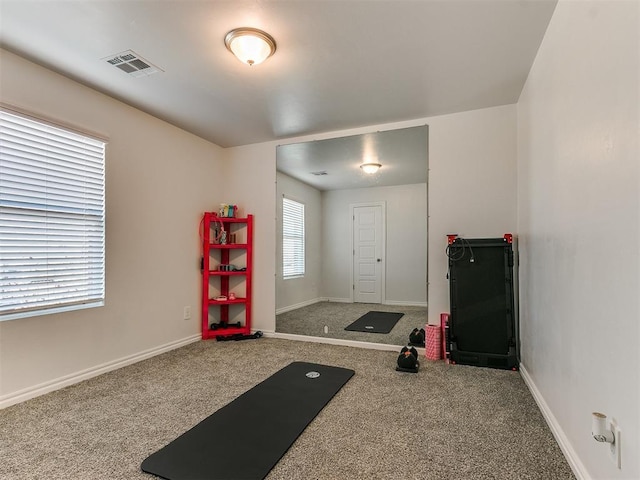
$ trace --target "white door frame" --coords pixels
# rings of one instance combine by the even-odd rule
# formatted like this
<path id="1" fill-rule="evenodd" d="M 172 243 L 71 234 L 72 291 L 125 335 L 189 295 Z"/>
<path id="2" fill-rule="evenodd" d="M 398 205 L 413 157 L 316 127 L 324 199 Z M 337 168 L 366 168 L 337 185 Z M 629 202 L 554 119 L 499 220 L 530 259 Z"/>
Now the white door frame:
<path id="1" fill-rule="evenodd" d="M 386 201 L 381 201 L 379 202 L 370 202 L 350 204 L 349 207 L 349 213 L 351 218 L 350 225 L 350 247 L 352 254 L 351 253 L 350 270 L 350 283 L 353 287 L 350 291 L 350 303 L 354 303 L 354 257 L 355 253 L 354 236 L 354 226 L 355 208 L 360 207 L 372 207 L 377 206 L 381 207 L 381 224 L 382 228 L 381 249 L 381 281 L 380 285 L 381 291 L 381 304 L 385 304 L 386 300 L 386 289 L 385 285 L 386 271 Z"/>

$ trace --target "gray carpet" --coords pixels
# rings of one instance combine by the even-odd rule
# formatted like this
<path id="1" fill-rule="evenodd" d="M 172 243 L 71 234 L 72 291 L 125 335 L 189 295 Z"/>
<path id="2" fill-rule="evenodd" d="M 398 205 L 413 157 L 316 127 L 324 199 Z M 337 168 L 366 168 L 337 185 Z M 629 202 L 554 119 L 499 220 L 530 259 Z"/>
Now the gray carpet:
<path id="1" fill-rule="evenodd" d="M 357 303 L 320 302 L 281 314 L 276 316 L 276 332 L 284 333 L 378 343 L 401 346 L 407 344 L 409 340 L 409 335 L 414 328 L 425 328 L 427 321 L 427 307 L 403 306 Z M 379 311 L 404 313 L 404 315 L 388 334 L 348 331 L 343 329 L 369 311 Z M 328 328 L 328 334 L 323 333 L 325 324 Z"/>
<path id="2" fill-rule="evenodd" d="M 271 480 L 310 479 L 570 479 L 574 477 L 518 372 L 514 372 L 423 361 L 419 374 L 398 373 L 394 370 L 397 353 L 269 338 L 236 342 L 201 341 L 0 411 L 0 477 L 4 480 L 52 479 L 130 480 L 155 478 L 140 471 L 140 464 L 146 457 L 247 390 L 295 360 L 329 364 L 354 369 L 356 374 L 309 426 L 266 479 Z"/>

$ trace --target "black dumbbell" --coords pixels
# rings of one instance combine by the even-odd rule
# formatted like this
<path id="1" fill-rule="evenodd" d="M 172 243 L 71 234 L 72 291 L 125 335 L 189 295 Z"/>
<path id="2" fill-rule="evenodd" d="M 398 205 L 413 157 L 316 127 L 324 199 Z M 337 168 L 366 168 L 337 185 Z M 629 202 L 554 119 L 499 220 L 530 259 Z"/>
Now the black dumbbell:
<path id="1" fill-rule="evenodd" d="M 423 329 L 418 330 L 417 328 L 414 328 L 409 337 L 409 343 L 411 344 L 424 345 L 425 341 L 425 330 Z"/>
<path id="2" fill-rule="evenodd" d="M 411 347 L 403 347 L 397 360 L 398 367 L 405 369 L 416 369 L 418 365 L 418 353 L 415 348 Z"/>

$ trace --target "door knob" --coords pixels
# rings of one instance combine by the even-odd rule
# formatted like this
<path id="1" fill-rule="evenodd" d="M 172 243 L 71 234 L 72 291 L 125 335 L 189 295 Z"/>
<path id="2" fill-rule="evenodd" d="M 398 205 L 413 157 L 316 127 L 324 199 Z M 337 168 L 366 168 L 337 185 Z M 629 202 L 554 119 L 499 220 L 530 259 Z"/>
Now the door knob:
<path id="1" fill-rule="evenodd" d="M 378 257 L 377 262 L 381 262 L 381 259 L 379 258 Z"/>

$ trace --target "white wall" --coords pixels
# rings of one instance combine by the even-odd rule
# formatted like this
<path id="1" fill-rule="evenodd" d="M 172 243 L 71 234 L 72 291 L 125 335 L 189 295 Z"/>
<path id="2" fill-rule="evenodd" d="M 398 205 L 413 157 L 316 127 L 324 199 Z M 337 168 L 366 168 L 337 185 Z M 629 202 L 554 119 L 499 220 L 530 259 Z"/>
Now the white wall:
<path id="1" fill-rule="evenodd" d="M 258 144 L 226 149 L 226 158 L 217 174 L 224 180 L 220 186 L 220 193 L 225 202 L 240 205 L 240 214 L 254 214 L 254 274 L 252 286 L 253 290 L 252 329 L 272 333 L 275 329 L 275 283 L 276 261 L 276 198 L 275 141 L 268 144 Z"/>
<path id="2" fill-rule="evenodd" d="M 421 305 L 426 305 L 427 287 L 426 278 L 427 270 L 427 184 L 408 185 L 340 190 L 322 192 L 323 205 L 323 296 L 333 299 L 350 300 L 352 289 L 350 273 L 353 260 L 350 234 L 352 222 L 350 208 L 351 204 L 378 202 L 385 202 L 386 220 L 386 237 L 384 258 L 385 266 L 385 303 Z"/>
<path id="3" fill-rule="evenodd" d="M 224 150 L 146 114 L 5 51 L 0 51 L 1 102 L 107 137 L 107 298 L 105 307 L 0 323 L 0 405 L 23 399 L 101 368 L 105 369 L 196 337 L 200 331 L 199 314 L 200 288 L 198 224 L 203 210 L 215 210 L 220 202 L 240 204 L 243 213 L 255 214 L 253 316 L 254 328 L 273 332 L 275 324 L 276 224 L 275 156 L 277 141 Z M 494 235 L 513 230 L 515 223 L 514 159 L 515 155 L 515 105 L 373 126 L 289 139 L 288 143 L 430 124 L 429 246 L 429 321 L 437 324 L 439 312 L 448 310 L 448 292 L 446 282 L 445 234 L 453 231 L 470 236 Z M 181 320 L 185 305 L 190 305 L 194 314 L 190 321 Z"/>
<path id="4" fill-rule="evenodd" d="M 428 269 L 429 281 L 429 323 L 438 324 L 440 312 L 449 312 L 449 287 L 447 278 L 446 235 L 455 233 L 468 238 L 492 238 L 501 237 L 506 233 L 516 233 L 516 105 L 504 106 L 436 117 L 428 119 L 429 129 L 429 265 Z"/>
<path id="5" fill-rule="evenodd" d="M 640 382 L 639 373 L 640 211 L 639 144 L 639 3 L 635 1 L 559 1 L 518 104 L 518 229 L 520 236 L 520 269 L 522 362 L 580 477 L 604 479 L 640 479 Z M 622 428 L 622 470 L 617 470 L 608 459 L 607 446 L 595 442 L 590 435 L 590 414 L 597 410 L 615 418 Z"/>
<path id="6" fill-rule="evenodd" d="M 275 283 L 276 195 L 275 178 L 276 146 L 280 144 L 339 137 L 377 131 L 429 124 L 429 174 L 428 197 L 429 220 L 428 269 L 429 280 L 428 297 L 430 323 L 439 323 L 439 314 L 449 310 L 448 284 L 446 279 L 447 263 L 445 253 L 447 233 L 457 233 L 470 237 L 501 237 L 504 233 L 516 231 L 516 105 L 507 105 L 467 112 L 298 137 L 278 142 L 269 142 L 228 149 L 223 173 L 225 179 L 223 190 L 227 195 L 256 215 L 256 266 L 254 284 L 254 301 L 259 308 L 254 310 L 254 327 L 271 333 L 275 328 Z"/>
<path id="7" fill-rule="evenodd" d="M 276 223 L 277 240 L 276 245 L 276 278 L 275 282 L 276 294 L 276 310 L 283 311 L 316 302 L 323 296 L 321 292 L 322 282 L 322 268 L 323 258 L 321 254 L 322 248 L 321 230 L 322 218 L 322 196 L 320 191 L 287 175 L 277 172 Z M 305 207 L 305 277 L 283 280 L 282 275 L 282 201 L 283 195 L 290 199 L 303 203 Z"/>
<path id="8" fill-rule="evenodd" d="M 427 286 L 426 281 L 427 251 L 427 195 L 426 184 L 330 191 L 322 192 L 281 173 L 277 173 L 276 234 L 279 240 L 282 234 L 281 221 L 282 208 L 280 200 L 283 194 L 305 203 L 306 237 L 306 273 L 303 279 L 281 280 L 281 240 L 276 241 L 276 310 L 282 311 L 327 298 L 339 301 L 349 300 L 351 291 L 350 274 L 351 251 L 350 242 L 350 204 L 379 201 L 386 202 L 387 233 L 385 262 L 386 266 L 386 301 L 390 303 L 421 305 L 426 305 Z"/>
<path id="9" fill-rule="evenodd" d="M 215 168 L 222 163 L 224 152 L 221 148 L 14 55 L 0 50 L 1 101 L 47 118 L 93 132 L 108 139 L 106 162 L 106 305 L 100 308 L 0 322 L 0 405 L 6 405 L 44 391 L 67 380 L 100 368 L 107 368 L 127 359 L 197 337 L 200 331 L 199 313 L 200 287 L 198 227 L 202 211 L 213 208 L 225 198 L 219 195 L 220 176 Z M 183 321 L 183 307 L 189 305 L 192 309 L 192 320 Z"/>

